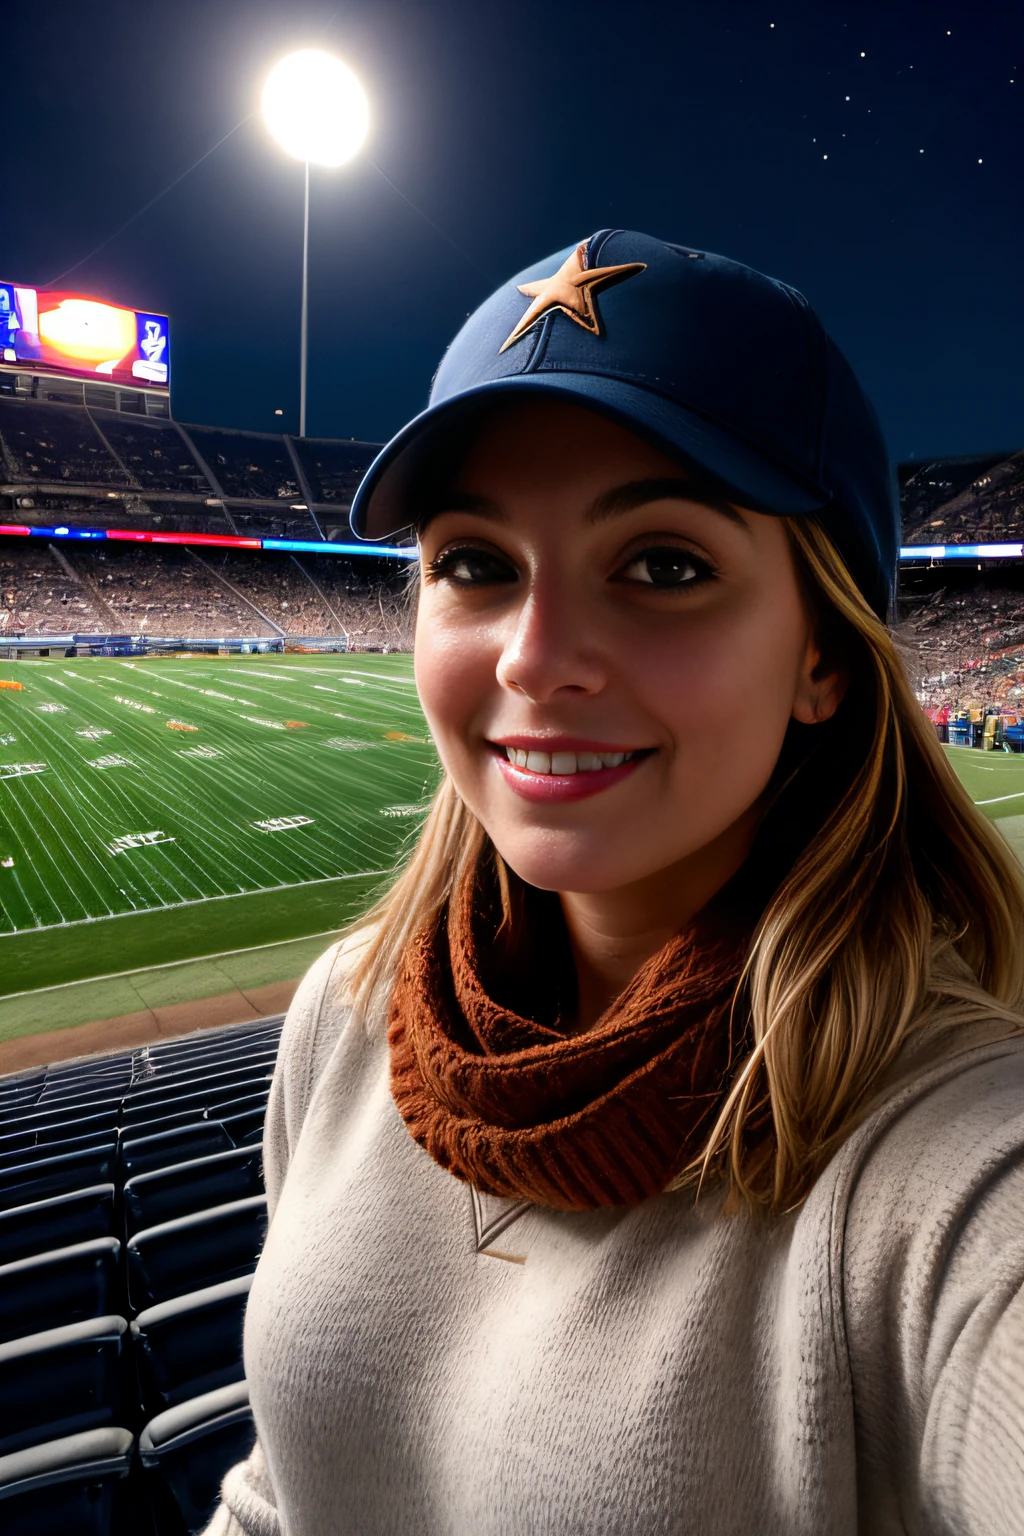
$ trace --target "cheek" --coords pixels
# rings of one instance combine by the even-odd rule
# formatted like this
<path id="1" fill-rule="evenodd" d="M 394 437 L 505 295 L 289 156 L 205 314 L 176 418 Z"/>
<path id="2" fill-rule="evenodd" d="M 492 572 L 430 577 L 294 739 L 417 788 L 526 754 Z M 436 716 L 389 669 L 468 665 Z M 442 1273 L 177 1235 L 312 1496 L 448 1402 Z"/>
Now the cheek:
<path id="1" fill-rule="evenodd" d="M 466 735 L 470 723 L 494 686 L 494 662 L 480 632 L 466 633 L 465 626 L 446 621 L 439 604 L 424 592 L 418 609 L 414 649 L 414 673 L 421 704 L 442 758 L 449 767 Z"/>

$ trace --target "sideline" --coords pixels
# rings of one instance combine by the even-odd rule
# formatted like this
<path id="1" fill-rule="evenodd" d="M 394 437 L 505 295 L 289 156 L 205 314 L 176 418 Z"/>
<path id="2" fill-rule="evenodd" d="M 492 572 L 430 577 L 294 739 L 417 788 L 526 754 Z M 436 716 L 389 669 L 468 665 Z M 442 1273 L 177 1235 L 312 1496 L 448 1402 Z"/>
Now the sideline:
<path id="1" fill-rule="evenodd" d="M 250 946 L 128 969 L 117 972 L 81 978 L 45 987 L 32 988 L 0 995 L 0 1012 L 5 1002 L 57 993 L 70 989 L 103 984 L 138 975 L 188 966 L 215 965 L 221 960 L 248 954 L 257 954 L 278 947 L 316 941 L 336 935 L 340 930 L 336 927 L 315 933 L 254 946 Z"/>

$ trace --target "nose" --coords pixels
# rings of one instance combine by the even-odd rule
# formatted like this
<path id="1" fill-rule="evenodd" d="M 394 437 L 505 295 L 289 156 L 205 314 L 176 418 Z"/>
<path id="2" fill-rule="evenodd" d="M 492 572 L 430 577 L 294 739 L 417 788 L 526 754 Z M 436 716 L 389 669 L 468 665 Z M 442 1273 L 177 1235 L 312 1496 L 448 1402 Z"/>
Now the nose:
<path id="1" fill-rule="evenodd" d="M 510 619 L 496 670 L 497 680 L 503 686 L 538 703 L 548 702 L 560 693 L 591 694 L 600 692 L 607 684 L 607 668 L 603 660 L 601 646 L 584 614 L 557 589 L 534 586 L 525 596 L 523 602 Z"/>

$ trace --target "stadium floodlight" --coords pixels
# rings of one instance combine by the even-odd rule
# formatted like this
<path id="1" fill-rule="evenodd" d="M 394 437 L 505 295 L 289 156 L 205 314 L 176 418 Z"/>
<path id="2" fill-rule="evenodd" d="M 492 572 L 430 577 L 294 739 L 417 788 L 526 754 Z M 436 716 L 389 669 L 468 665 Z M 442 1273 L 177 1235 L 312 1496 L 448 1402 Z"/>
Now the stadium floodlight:
<path id="1" fill-rule="evenodd" d="M 288 154 L 304 162 L 305 169 L 299 435 L 304 437 L 306 425 L 309 198 L 309 175 L 311 163 L 333 169 L 352 159 L 365 140 L 369 125 L 369 106 L 360 81 L 342 61 L 322 50 L 303 49 L 286 56 L 274 66 L 265 82 L 262 98 L 263 117 L 271 134 Z"/>
<path id="2" fill-rule="evenodd" d="M 321 50 L 305 49 L 288 55 L 272 69 L 264 87 L 262 99 L 263 116 L 271 133 L 288 154 L 304 162 L 334 168 L 350 160 L 359 151 L 368 131 L 369 113 L 366 95 L 352 71 L 340 60 Z"/>

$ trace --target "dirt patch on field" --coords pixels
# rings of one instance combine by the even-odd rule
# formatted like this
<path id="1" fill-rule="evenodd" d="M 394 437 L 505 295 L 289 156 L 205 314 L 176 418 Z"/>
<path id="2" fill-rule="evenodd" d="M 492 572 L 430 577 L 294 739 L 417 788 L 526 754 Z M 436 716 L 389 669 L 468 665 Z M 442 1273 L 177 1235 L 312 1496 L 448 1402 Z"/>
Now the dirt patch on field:
<path id="1" fill-rule="evenodd" d="M 0 1075 L 89 1055 L 126 1049 L 186 1035 L 194 1031 L 250 1021 L 286 1011 L 301 978 L 230 992 L 200 1000 L 155 1007 L 62 1030 L 55 1030 L 0 1042 Z"/>

